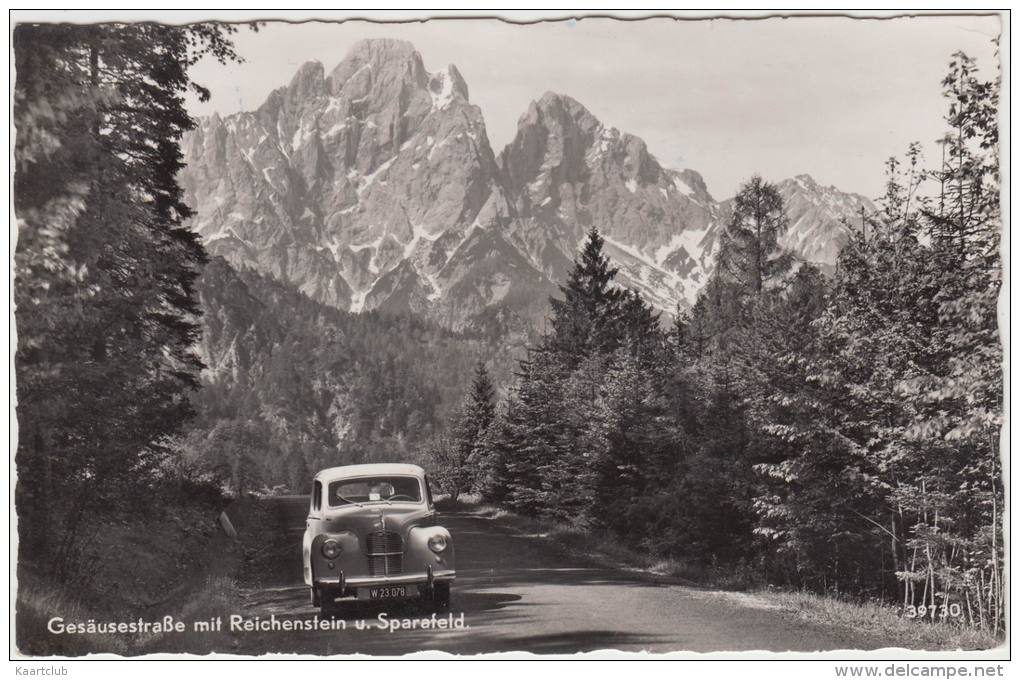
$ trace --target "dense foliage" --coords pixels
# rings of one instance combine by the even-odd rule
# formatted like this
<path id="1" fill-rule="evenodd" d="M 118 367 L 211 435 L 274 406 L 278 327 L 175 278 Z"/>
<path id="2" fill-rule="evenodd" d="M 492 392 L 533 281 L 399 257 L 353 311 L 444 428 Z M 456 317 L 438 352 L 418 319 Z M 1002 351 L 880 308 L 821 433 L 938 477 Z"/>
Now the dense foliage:
<path id="1" fill-rule="evenodd" d="M 190 398 L 197 415 L 181 448 L 198 473 L 237 493 L 281 486 L 303 491 L 319 468 L 365 462 L 418 461 L 426 444 L 454 414 L 453 406 L 470 383 L 473 365 L 496 352 L 490 341 L 453 333 L 412 315 L 350 314 L 314 301 L 292 287 L 248 270 L 236 271 L 221 258 L 211 260 L 198 284 L 203 314 L 202 354 L 208 368 L 202 374 L 202 388 Z M 497 370 L 508 371 L 510 358 L 492 360 Z"/>
<path id="2" fill-rule="evenodd" d="M 1001 532 L 1003 501 L 998 447 L 1002 408 L 1001 351 L 995 319 L 1000 277 L 997 83 L 979 81 L 973 61 L 958 53 L 943 86 L 950 103 L 943 164 L 927 171 L 914 144 L 905 162 L 890 160 L 887 191 L 880 212 L 864 218 L 840 256 L 832 279 L 783 250 L 778 242 L 787 222 L 779 191 L 756 175 L 739 189 L 732 219 L 722 237 L 716 270 L 692 310 L 666 330 L 639 295 L 618 289 L 598 232 L 593 229 L 559 298 L 551 300 L 551 328 L 521 363 L 512 389 L 486 428 L 469 428 L 474 440 L 455 444 L 474 455 L 463 471 L 483 495 L 520 513 L 572 523 L 658 555 L 709 564 L 742 565 L 759 579 L 840 594 L 883 597 L 927 618 L 955 617 L 998 632 L 1003 621 Z"/>
<path id="3" fill-rule="evenodd" d="M 1003 500 L 998 433 L 1002 420 L 1002 356 L 995 312 L 1001 275 L 997 127 L 998 83 L 978 81 L 972 60 L 958 53 L 943 84 L 950 103 L 944 162 L 935 171 L 922 170 L 916 145 L 908 151 L 906 167 L 891 159 L 884 206 L 843 250 L 824 311 L 812 326 L 808 352 L 786 352 L 792 382 L 768 399 L 761 428 L 785 455 L 759 468 L 769 481 L 758 501 L 762 519 L 758 531 L 795 579 L 884 595 L 942 618 L 954 604 L 970 622 L 998 630 L 1003 618 L 1001 537 Z"/>
<path id="4" fill-rule="evenodd" d="M 186 70 L 204 53 L 224 61 L 235 59 L 225 26 L 200 24 L 182 28 L 152 24 L 76 26 L 62 25 L 19 25 L 13 33 L 17 77 L 12 114 L 16 128 L 14 200 L 19 236 L 15 257 L 18 336 L 17 358 L 19 434 L 17 503 L 23 560 L 43 560 L 55 571 L 76 563 L 91 512 L 125 497 L 117 489 L 143 485 L 166 460 L 170 444 L 192 412 L 185 394 L 196 387 L 201 364 L 194 350 L 199 328 L 194 282 L 206 257 L 196 235 L 182 225 L 190 215 L 175 177 L 181 166 L 180 137 L 195 124 L 184 108 L 183 94 L 191 88 L 209 94 L 189 81 Z"/>
<path id="5" fill-rule="evenodd" d="M 998 633 L 1004 620 L 1002 523 L 1004 504 L 999 447 L 1004 383 L 996 311 L 1001 276 L 998 82 L 983 82 L 967 55 L 955 54 L 943 86 L 949 105 L 941 165 L 927 170 L 916 145 L 890 163 L 883 208 L 857 225 L 830 279 L 779 246 L 787 221 L 779 191 L 757 175 L 741 187 L 719 245 L 717 268 L 693 308 L 668 327 L 638 293 L 622 290 L 595 228 L 551 308 L 548 329 L 520 358 L 507 351 L 508 321 L 496 313 L 485 321 L 500 333 L 455 334 L 410 316 L 353 315 L 315 303 L 291 287 L 208 258 L 193 231 L 176 177 L 181 165 L 180 136 L 194 124 L 182 105 L 190 67 L 201 54 L 236 60 L 224 25 L 18 26 L 15 30 L 15 167 L 18 435 L 16 496 L 22 564 L 44 564 L 64 578 L 80 561 L 93 514 L 174 484 L 239 493 L 279 485 L 302 490 L 315 470 L 336 464 L 427 458 L 441 488 L 453 496 L 471 490 L 520 513 L 570 523 L 654 554 L 708 564 L 742 565 L 760 579 L 842 594 L 879 596 L 939 617 L 951 614 Z"/>

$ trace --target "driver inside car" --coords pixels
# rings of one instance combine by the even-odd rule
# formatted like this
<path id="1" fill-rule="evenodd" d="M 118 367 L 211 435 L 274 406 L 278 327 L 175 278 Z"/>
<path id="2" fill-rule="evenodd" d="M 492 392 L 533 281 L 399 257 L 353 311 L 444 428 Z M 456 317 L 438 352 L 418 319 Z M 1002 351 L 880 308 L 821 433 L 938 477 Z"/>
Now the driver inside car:
<path id="1" fill-rule="evenodd" d="M 378 482 L 371 485 L 369 492 L 369 500 L 372 501 L 386 500 L 393 496 L 395 492 L 394 486 L 388 482 Z"/>

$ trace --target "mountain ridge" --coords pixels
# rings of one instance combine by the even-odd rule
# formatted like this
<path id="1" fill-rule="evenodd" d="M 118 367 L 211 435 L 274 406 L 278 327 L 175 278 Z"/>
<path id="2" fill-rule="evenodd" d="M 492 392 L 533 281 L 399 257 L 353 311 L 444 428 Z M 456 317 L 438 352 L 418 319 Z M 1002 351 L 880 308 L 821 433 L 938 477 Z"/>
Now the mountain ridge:
<path id="1" fill-rule="evenodd" d="M 637 289 L 662 310 L 691 306 L 711 272 L 717 233 L 726 221 L 728 199 L 717 202 L 696 170 L 664 168 L 639 137 L 606 125 L 570 95 L 546 91 L 519 118 L 516 136 L 496 155 L 489 142 L 481 109 L 470 102 L 468 85 L 454 64 L 429 74 L 413 45 L 403 40 L 360 40 L 329 74 L 321 62 L 306 62 L 256 110 L 206 118 L 182 142 L 187 164 L 180 179 L 196 215 L 192 222 L 212 253 L 290 283 L 314 299 L 347 311 L 374 309 L 420 313 L 457 329 L 467 328 L 489 308 L 506 306 L 536 324 L 542 318 L 545 297 L 555 293 L 588 229 L 597 226 L 606 238 L 607 251 L 620 268 L 619 284 Z M 789 203 L 791 229 L 783 241 L 804 259 L 830 263 L 849 234 L 840 221 L 871 202 L 800 175 L 777 183 Z"/>

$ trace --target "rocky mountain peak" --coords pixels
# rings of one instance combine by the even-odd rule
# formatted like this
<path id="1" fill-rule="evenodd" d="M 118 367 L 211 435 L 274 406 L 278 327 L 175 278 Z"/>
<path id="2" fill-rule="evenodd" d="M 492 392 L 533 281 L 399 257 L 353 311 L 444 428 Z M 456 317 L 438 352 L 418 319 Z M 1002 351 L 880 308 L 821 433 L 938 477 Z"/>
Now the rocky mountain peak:
<path id="1" fill-rule="evenodd" d="M 458 97 L 465 102 L 469 100 L 469 93 L 467 84 L 458 69 L 451 63 L 444 69 L 436 73 L 430 78 L 428 87 L 433 99 L 434 105 L 439 108 L 443 108 Z"/>
<path id="2" fill-rule="evenodd" d="M 726 221 L 727 203 L 716 203 L 697 171 L 664 168 L 640 137 L 607 126 L 575 98 L 549 91 L 533 102 L 518 122 L 517 134 L 496 160 L 488 140 L 481 111 L 469 101 L 468 84 L 453 64 L 430 74 L 410 42 L 384 39 L 359 41 L 328 75 L 320 62 L 305 63 L 255 111 L 206 118 L 182 140 L 187 164 L 180 181 L 196 214 L 193 223 L 213 254 L 287 282 L 316 300 L 345 310 L 412 310 L 457 329 L 508 310 L 522 318 L 540 321 L 548 297 L 566 274 L 588 229 L 596 225 L 605 237 L 607 252 L 620 267 L 619 284 L 638 290 L 659 309 L 672 311 L 677 303 L 692 305 L 711 268 L 718 229 Z M 803 175 L 779 183 L 792 218 L 786 242 L 806 259 L 831 261 L 846 232 L 840 216 L 854 215 L 866 199 L 819 186 Z"/>
<path id="3" fill-rule="evenodd" d="M 380 64 L 386 62 L 421 62 L 421 57 L 412 43 L 404 40 L 388 38 L 367 38 L 356 41 L 350 49 L 346 58 L 366 63 Z"/>
<path id="4" fill-rule="evenodd" d="M 601 122 L 585 107 L 581 103 L 569 96 L 553 92 L 547 91 L 540 99 L 532 103 L 527 116 L 532 115 L 532 111 L 536 112 L 540 119 L 544 119 L 547 126 L 568 129 L 575 126 L 586 133 L 595 133 L 602 128 Z"/>
<path id="5" fill-rule="evenodd" d="M 833 186 L 823 186 L 807 174 L 799 174 L 776 183 L 782 197 L 789 221 L 788 229 L 781 239 L 781 244 L 797 253 L 801 258 L 819 265 L 824 270 L 830 270 L 840 250 L 848 242 L 853 223 L 858 222 L 862 209 L 866 214 L 875 211 L 875 206 L 869 199 L 858 194 L 843 192 Z"/>
<path id="6" fill-rule="evenodd" d="M 370 97 L 373 101 L 385 97 L 406 97 L 414 92 L 426 90 L 429 76 L 420 55 L 409 42 L 389 39 L 368 39 L 357 42 L 330 74 L 331 90 L 334 96 L 345 90 L 356 97 Z"/>
<path id="7" fill-rule="evenodd" d="M 555 268 L 555 263 L 570 262 L 579 242 L 593 225 L 600 228 L 612 256 L 621 266 L 621 283 L 640 290 L 657 305 L 669 310 L 677 299 L 692 300 L 704 268 L 699 262 L 702 241 L 715 215 L 715 203 L 697 172 L 664 169 L 641 138 L 605 125 L 592 112 L 571 97 L 549 91 L 531 105 L 519 121 L 517 135 L 499 157 L 517 213 L 528 222 L 545 227 L 522 227 L 520 239 L 534 260 L 553 279 L 564 275 Z M 554 242 L 562 257 L 549 257 L 546 243 Z"/>
<path id="8" fill-rule="evenodd" d="M 298 69 L 287 88 L 289 96 L 294 99 L 303 99 L 320 95 L 323 90 L 325 82 L 324 67 L 320 61 L 308 61 Z"/>
<path id="9" fill-rule="evenodd" d="M 198 213 L 195 223 L 212 252 L 293 283 L 317 300 L 353 311 L 380 306 L 397 297 L 418 312 L 441 296 L 443 281 L 438 274 L 472 229 L 505 223 L 509 214 L 480 110 L 468 101 L 468 86 L 454 65 L 429 74 L 411 43 L 393 40 L 367 40 L 357 43 L 327 77 L 320 62 L 302 64 L 287 86 L 274 91 L 257 111 L 234 114 L 217 125 L 204 121 L 184 142 L 188 163 L 182 181 Z"/>
<path id="10" fill-rule="evenodd" d="M 518 199 L 526 199 L 530 193 L 541 194 L 538 200 L 545 199 L 549 186 L 568 182 L 583 182 L 586 169 L 585 156 L 603 129 L 602 124 L 582 105 L 570 97 L 547 91 L 541 98 L 531 103 L 526 114 L 519 119 L 517 134 L 500 156 L 502 166 Z"/>

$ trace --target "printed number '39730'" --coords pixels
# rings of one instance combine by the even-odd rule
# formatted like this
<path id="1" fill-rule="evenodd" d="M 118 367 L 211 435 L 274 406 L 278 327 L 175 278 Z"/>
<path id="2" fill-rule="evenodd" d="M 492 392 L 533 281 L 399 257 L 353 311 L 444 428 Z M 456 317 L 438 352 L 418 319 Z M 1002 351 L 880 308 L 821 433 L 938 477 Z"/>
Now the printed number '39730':
<path id="1" fill-rule="evenodd" d="M 922 605 L 921 606 L 909 605 L 904 608 L 903 615 L 907 618 L 917 618 L 922 619 L 926 618 L 936 619 L 956 618 L 962 616 L 962 609 L 960 603 L 949 603 L 951 604 L 934 605 L 930 606 Z"/>

